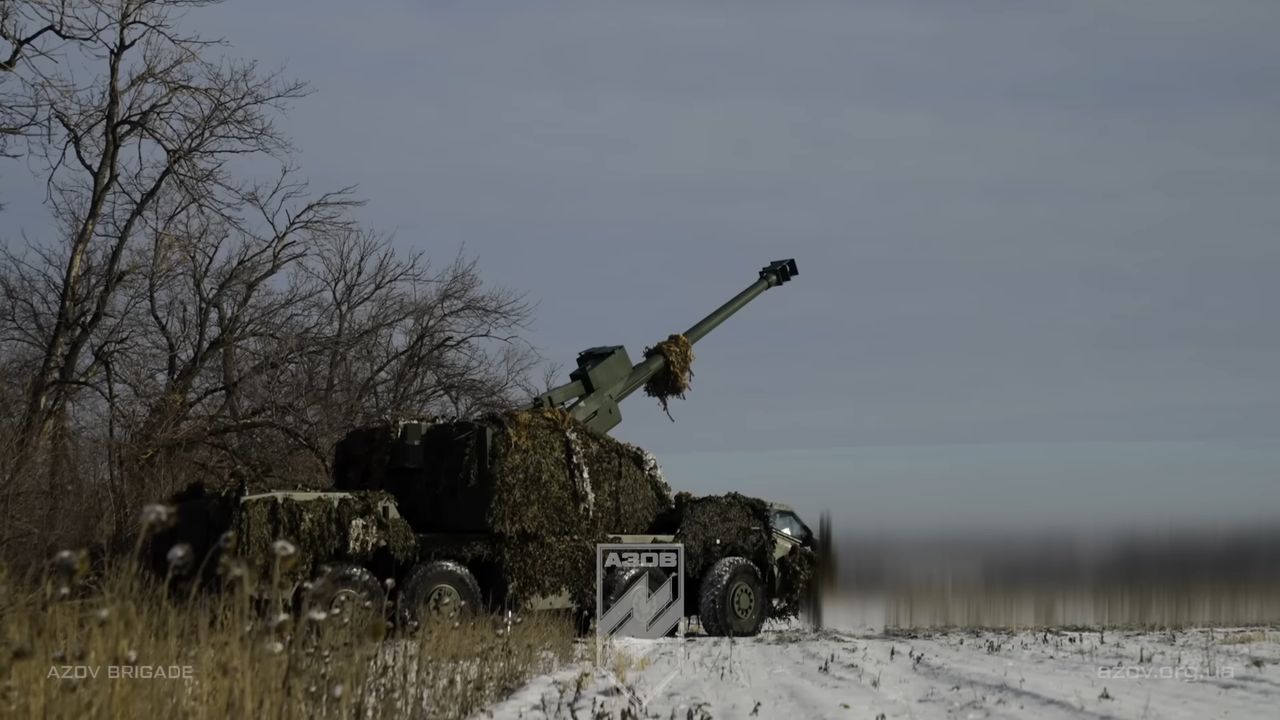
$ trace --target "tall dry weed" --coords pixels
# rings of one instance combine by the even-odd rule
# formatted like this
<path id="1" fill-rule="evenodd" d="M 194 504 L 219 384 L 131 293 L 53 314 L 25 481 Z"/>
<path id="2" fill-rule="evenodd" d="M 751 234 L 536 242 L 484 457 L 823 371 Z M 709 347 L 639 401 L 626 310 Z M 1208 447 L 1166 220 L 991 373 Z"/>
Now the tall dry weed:
<path id="1" fill-rule="evenodd" d="M 572 648 L 572 626 L 553 616 L 505 617 L 481 616 L 464 623 L 409 633 L 387 626 L 377 608 L 375 623 L 351 613 L 313 611 L 302 618 L 288 611 L 283 592 L 266 601 L 251 595 L 243 563 L 222 562 L 223 589 L 216 594 L 138 572 L 136 563 L 122 561 L 91 569 L 86 553 L 62 552 L 41 576 L 16 578 L 0 567 L 0 716 L 63 718 L 229 717 L 410 718 L 459 718 L 468 716 L 567 658 Z M 178 551 L 170 555 L 175 567 L 197 561 Z"/>

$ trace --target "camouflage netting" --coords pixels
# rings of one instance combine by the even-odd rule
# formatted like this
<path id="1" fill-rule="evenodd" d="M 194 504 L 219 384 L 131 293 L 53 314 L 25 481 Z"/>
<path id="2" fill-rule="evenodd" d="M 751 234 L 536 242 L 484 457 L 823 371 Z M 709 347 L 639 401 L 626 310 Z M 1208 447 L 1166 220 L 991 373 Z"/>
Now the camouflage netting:
<path id="1" fill-rule="evenodd" d="M 701 577 L 717 559 L 730 555 L 744 556 L 765 570 L 767 581 L 780 571 L 798 579 L 805 569 L 789 560 L 782 569 L 773 565 L 769 507 L 763 501 L 736 494 L 696 498 L 683 492 L 674 502 L 655 458 L 642 450 L 587 429 L 560 409 L 547 409 L 491 415 L 480 420 L 437 423 L 425 428 L 415 454 L 393 448 L 399 424 L 362 428 L 347 436 L 335 454 L 335 484 L 354 496 L 335 501 L 262 498 L 240 505 L 231 494 L 194 498 L 195 512 L 183 514 L 178 526 L 186 526 L 213 502 L 219 509 L 217 522 L 206 522 L 198 549 L 215 545 L 220 528 L 233 527 L 237 554 L 258 566 L 258 571 L 269 578 L 279 539 L 288 540 L 297 553 L 288 560 L 289 580 L 310 576 L 325 561 L 343 559 L 367 564 L 374 555 L 389 557 L 397 564 L 444 556 L 489 568 L 503 578 L 513 600 L 568 592 L 581 607 L 593 607 L 595 544 L 610 535 L 672 533 L 685 545 L 689 577 Z M 379 511 L 379 504 L 393 498 L 404 520 L 386 521 Z M 420 544 L 414 532 L 436 536 Z M 387 463 L 399 451 L 397 463 Z"/>
<path id="2" fill-rule="evenodd" d="M 670 492 L 653 457 L 635 447 L 591 431 L 558 409 L 511 413 L 488 420 L 496 424 L 489 465 L 493 489 L 488 521 L 493 531 L 504 536 L 504 572 L 514 592 L 522 596 L 553 593 L 564 587 L 576 598 L 589 598 L 594 588 L 594 545 L 608 534 L 647 533 L 658 517 L 672 507 Z"/>
<path id="3" fill-rule="evenodd" d="M 778 567 L 780 591 L 772 616 L 778 618 L 797 617 L 806 600 L 808 593 L 818 591 L 812 586 L 817 569 L 817 559 L 813 551 L 801 546 L 795 546 L 789 553 L 778 559 Z"/>
<path id="4" fill-rule="evenodd" d="M 658 399 L 664 411 L 670 418 L 669 401 L 672 396 L 683 399 L 690 386 L 694 356 L 690 341 L 683 334 L 673 334 L 663 341 L 645 350 L 646 357 L 656 353 L 662 355 L 665 360 L 665 367 L 648 380 L 644 387 L 646 394 Z"/>
<path id="5" fill-rule="evenodd" d="M 392 501 L 387 493 L 371 491 L 340 498 L 302 501 L 290 499 L 258 498 L 241 504 L 232 526 L 235 537 L 235 554 L 255 564 L 263 577 L 270 573 L 275 559 L 281 556 L 274 544 L 277 540 L 287 540 L 296 554 L 285 558 L 282 566 L 288 569 L 285 579 L 292 581 L 312 577 L 323 562 L 339 560 L 367 563 L 376 556 L 385 554 L 398 563 L 411 562 L 417 555 L 417 540 L 405 520 L 383 518 L 379 505 Z"/>
<path id="6" fill-rule="evenodd" d="M 501 546 L 501 562 L 511 598 L 523 602 L 537 596 L 553 597 L 567 591 L 571 600 L 579 608 L 595 610 L 595 544 L 604 541 L 604 537 L 575 535 L 543 537 L 525 535 L 505 538 Z"/>
<path id="7" fill-rule="evenodd" d="M 773 586 L 772 577 L 777 578 L 777 594 L 771 607 L 770 618 L 785 618 L 797 616 L 806 599 L 817 568 L 817 558 L 809 548 L 797 546 L 775 562 L 770 507 L 762 500 L 734 493 L 718 496 L 694 497 L 686 493 L 676 495 L 675 503 L 680 522 L 675 541 L 684 543 L 688 577 L 702 577 L 719 558 L 742 555 L 764 570 L 766 585 Z"/>
<path id="8" fill-rule="evenodd" d="M 424 557 L 467 555 L 456 560 L 496 561 L 515 596 L 529 597 L 569 589 L 576 595 L 593 589 L 594 553 L 591 547 L 608 533 L 644 533 L 673 508 L 670 493 L 656 460 L 643 450 L 591 431 L 559 408 L 499 413 L 473 421 L 438 422 L 425 427 L 419 445 L 398 457 L 392 443 L 399 430 L 398 423 L 359 429 L 345 437 L 335 452 L 335 482 L 341 490 L 375 489 L 388 491 L 396 497 L 402 515 L 417 532 L 438 535 L 422 549 Z M 497 536 L 497 541 L 467 545 L 465 537 Z M 404 460 L 389 469 L 388 459 Z M 579 545 L 586 552 L 565 552 Z"/>
<path id="9" fill-rule="evenodd" d="M 639 449 L 589 430 L 559 409 L 513 413 L 502 417 L 500 431 L 495 431 L 490 460 L 490 474 L 495 485 L 489 519 L 493 530 L 508 536 L 528 535 L 546 537 L 574 534 L 645 533 L 659 514 L 671 506 L 670 492 L 651 456 Z"/>
<path id="10" fill-rule="evenodd" d="M 676 498 L 676 507 L 682 518 L 675 539 L 685 545 L 686 570 L 689 577 L 700 577 L 720 558 L 728 556 L 741 556 L 750 560 L 768 573 L 772 567 L 773 542 L 769 507 L 764 501 L 734 493 L 717 496 L 694 497 L 686 493 L 680 493 Z"/>

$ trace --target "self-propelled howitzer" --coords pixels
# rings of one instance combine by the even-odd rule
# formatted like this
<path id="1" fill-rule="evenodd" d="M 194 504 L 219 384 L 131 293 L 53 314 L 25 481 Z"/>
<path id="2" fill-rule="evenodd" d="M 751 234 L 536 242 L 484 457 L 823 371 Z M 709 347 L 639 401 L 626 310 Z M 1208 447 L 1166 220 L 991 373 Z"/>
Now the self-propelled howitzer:
<path id="1" fill-rule="evenodd" d="M 537 396 L 534 408 L 563 408 L 574 418 L 596 432 L 606 433 L 621 422 L 619 403 L 664 369 L 667 359 L 661 352 L 652 349 L 642 361 L 633 365 L 623 346 L 603 346 L 584 350 L 577 357 L 577 367 L 570 375 L 571 381 Z M 798 273 L 795 259 L 774 261 L 762 269 L 756 281 L 687 330 L 683 335 L 690 345 L 694 344 L 766 290 L 787 282 Z"/>
<path id="2" fill-rule="evenodd" d="M 762 268 L 756 281 L 680 335 L 657 344 L 635 365 L 621 346 L 583 350 L 568 383 L 537 397 L 530 409 L 463 420 L 410 420 L 354 428 L 335 447 L 333 491 L 274 490 L 234 496 L 190 496 L 181 502 L 172 535 L 156 535 L 156 567 L 168 581 L 170 548 L 188 542 L 202 558 L 232 536 L 231 546 L 257 570 L 249 575 L 273 580 L 252 589 L 263 598 L 298 597 L 302 609 L 319 608 L 326 613 L 371 611 L 374 628 L 384 628 L 382 611 L 390 607 L 404 627 L 435 622 L 455 624 L 461 613 L 519 607 L 603 612 L 631 596 L 634 585 L 656 581 L 644 568 L 602 570 L 595 565 L 599 543 L 680 544 L 685 554 L 678 606 L 685 617 L 697 616 L 707 635 L 751 636 L 758 632 L 766 618 L 793 615 L 817 570 L 815 536 L 790 508 L 737 494 L 701 497 L 672 493 L 654 457 L 606 434 L 621 421 L 617 404 L 641 387 L 661 399 L 683 391 L 691 346 L 767 289 L 787 282 L 797 274 L 795 260 L 782 260 Z M 282 570 L 279 539 L 289 540 L 291 564 Z M 200 568 L 222 568 L 221 560 Z"/>

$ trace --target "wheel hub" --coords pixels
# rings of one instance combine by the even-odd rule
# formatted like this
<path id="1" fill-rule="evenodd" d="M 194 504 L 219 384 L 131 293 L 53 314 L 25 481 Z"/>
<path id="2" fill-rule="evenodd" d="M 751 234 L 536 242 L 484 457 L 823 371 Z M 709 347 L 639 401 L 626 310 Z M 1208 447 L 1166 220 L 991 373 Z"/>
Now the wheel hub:
<path id="1" fill-rule="evenodd" d="M 432 588 L 426 599 L 426 607 L 429 615 L 439 618 L 451 618 L 457 615 L 461 609 L 462 601 L 461 596 L 455 587 L 447 585 L 439 585 Z"/>
<path id="2" fill-rule="evenodd" d="M 735 616 L 741 619 L 749 618 L 753 614 L 756 603 L 755 593 L 751 587 L 742 581 L 732 584 L 730 591 L 730 606 Z"/>

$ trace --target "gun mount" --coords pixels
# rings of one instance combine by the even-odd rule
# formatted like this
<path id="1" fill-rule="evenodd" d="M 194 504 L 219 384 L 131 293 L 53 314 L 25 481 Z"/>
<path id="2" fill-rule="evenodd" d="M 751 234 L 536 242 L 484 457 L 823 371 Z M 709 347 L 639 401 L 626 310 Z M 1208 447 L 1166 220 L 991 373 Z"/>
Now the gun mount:
<path id="1" fill-rule="evenodd" d="M 547 391 L 536 398 L 533 407 L 538 408 L 561 408 L 596 432 L 606 433 L 621 422 L 619 403 L 664 369 L 667 360 L 661 352 L 650 351 L 642 361 L 633 365 L 623 346 L 604 346 L 586 349 L 577 356 L 577 367 L 570 375 L 570 382 Z M 762 269 L 756 281 L 687 330 L 683 336 L 693 345 L 769 288 L 782 285 L 798 274 L 795 259 L 774 261 Z"/>
<path id="2" fill-rule="evenodd" d="M 641 362 L 633 364 L 623 346 L 605 346 L 586 349 L 578 355 L 576 369 L 570 373 L 570 382 L 536 396 L 530 409 L 551 408 L 562 409 L 596 433 L 603 435 L 622 421 L 618 404 L 665 369 L 668 358 L 656 347 L 648 351 Z M 462 435 L 444 444 L 462 447 L 470 441 L 461 436 L 479 434 L 476 460 L 482 468 L 487 466 L 493 430 L 486 424 L 464 423 L 451 430 L 429 419 L 400 422 L 393 430 L 393 441 L 385 450 L 384 466 L 369 476 L 367 463 L 375 460 L 370 448 L 380 443 L 386 429 L 375 426 L 354 429 L 338 445 L 335 452 L 336 485 L 342 489 L 371 489 L 382 485 L 376 478 L 388 470 L 420 470 L 426 466 L 423 444 L 430 433 L 437 441 L 445 434 L 456 431 Z M 691 346 L 768 289 L 786 283 L 799 273 L 795 259 L 777 260 L 761 269 L 757 280 L 688 329 L 682 337 Z"/>

